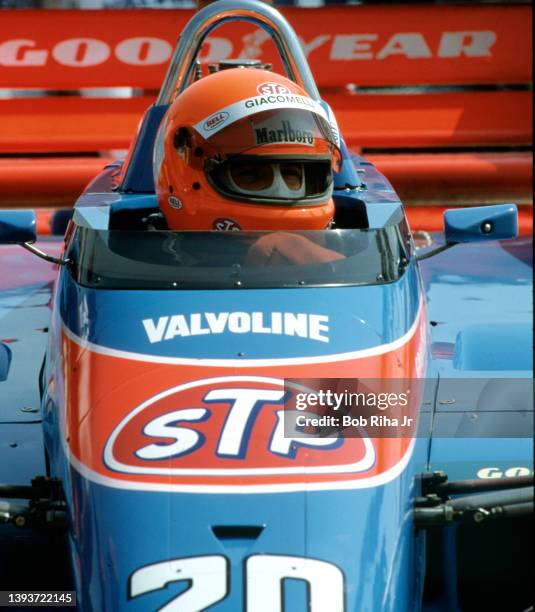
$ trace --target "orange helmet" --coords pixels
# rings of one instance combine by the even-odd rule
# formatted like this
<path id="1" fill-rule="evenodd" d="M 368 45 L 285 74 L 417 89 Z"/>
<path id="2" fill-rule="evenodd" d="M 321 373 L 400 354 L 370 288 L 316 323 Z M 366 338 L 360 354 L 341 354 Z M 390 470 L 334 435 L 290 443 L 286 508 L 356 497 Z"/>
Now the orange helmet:
<path id="1" fill-rule="evenodd" d="M 165 115 L 156 138 L 154 157 L 154 177 L 159 204 L 170 229 L 197 230 L 217 230 L 326 229 L 334 216 L 332 197 L 332 170 L 339 168 L 340 160 L 338 131 L 334 121 L 320 103 L 310 98 L 302 88 L 283 76 L 255 68 L 232 68 L 209 75 L 194 83 L 176 98 Z"/>

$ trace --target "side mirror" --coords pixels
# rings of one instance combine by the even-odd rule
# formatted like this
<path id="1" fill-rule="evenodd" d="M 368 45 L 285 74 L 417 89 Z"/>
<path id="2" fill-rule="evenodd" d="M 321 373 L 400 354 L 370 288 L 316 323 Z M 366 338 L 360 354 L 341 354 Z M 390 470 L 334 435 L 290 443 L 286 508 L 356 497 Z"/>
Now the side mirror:
<path id="1" fill-rule="evenodd" d="M 445 238 L 447 243 L 462 243 L 489 240 L 499 240 L 515 238 L 518 232 L 518 212 L 515 204 L 500 204 L 498 205 L 473 207 L 447 210 L 444 214 Z"/>
<path id="2" fill-rule="evenodd" d="M 518 231 L 518 212 L 516 204 L 500 204 L 496 205 L 451 209 L 444 211 L 444 227 L 445 243 L 417 255 L 416 260 L 420 261 L 431 257 L 450 248 L 456 244 L 489 240 L 500 240 L 516 238 Z"/>
<path id="3" fill-rule="evenodd" d="M 13 244 L 29 242 L 33 242 L 37 239 L 36 228 L 36 216 L 34 211 L 28 210 L 0 210 L 0 244 Z"/>
<path id="4" fill-rule="evenodd" d="M 34 211 L 28 210 L 0 210 L 0 245 L 18 244 L 35 255 L 46 261 L 59 265 L 64 265 L 70 262 L 66 259 L 58 258 L 48 255 L 33 245 L 37 238 L 36 225 L 36 215 Z"/>

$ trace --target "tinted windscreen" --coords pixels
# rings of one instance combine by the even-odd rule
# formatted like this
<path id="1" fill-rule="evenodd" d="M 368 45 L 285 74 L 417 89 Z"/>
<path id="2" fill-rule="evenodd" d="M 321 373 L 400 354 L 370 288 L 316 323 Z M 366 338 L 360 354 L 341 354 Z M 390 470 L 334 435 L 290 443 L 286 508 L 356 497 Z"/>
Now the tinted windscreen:
<path id="1" fill-rule="evenodd" d="M 405 268 L 406 261 L 398 226 L 374 230 L 337 230 L 290 232 L 183 232 L 161 231 L 108 231 L 78 228 L 69 251 L 71 273 L 79 284 L 98 288 L 136 289 L 141 288 L 168 289 L 243 288 L 275 288 L 389 283 L 399 278 Z"/>

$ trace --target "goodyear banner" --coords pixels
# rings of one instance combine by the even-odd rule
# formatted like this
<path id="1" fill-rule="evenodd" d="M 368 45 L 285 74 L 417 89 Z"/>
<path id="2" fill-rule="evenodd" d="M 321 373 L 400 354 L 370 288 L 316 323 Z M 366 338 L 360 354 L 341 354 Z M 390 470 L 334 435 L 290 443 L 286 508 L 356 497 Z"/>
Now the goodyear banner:
<path id="1" fill-rule="evenodd" d="M 531 5 L 484 5 L 326 6 L 312 9 L 289 7 L 282 11 L 296 30 L 320 87 L 331 87 L 354 83 L 360 86 L 447 84 L 524 83 L 531 81 Z M 153 10 L 149 9 L 113 10 L 3 10 L 0 22 L 0 88 L 51 89 L 130 86 L 152 90 L 159 88 L 179 33 L 193 13 L 191 9 Z M 204 44 L 202 58 L 207 63 L 233 57 L 258 58 L 276 64 L 276 53 L 267 34 L 248 24 L 229 24 L 217 30 Z"/>

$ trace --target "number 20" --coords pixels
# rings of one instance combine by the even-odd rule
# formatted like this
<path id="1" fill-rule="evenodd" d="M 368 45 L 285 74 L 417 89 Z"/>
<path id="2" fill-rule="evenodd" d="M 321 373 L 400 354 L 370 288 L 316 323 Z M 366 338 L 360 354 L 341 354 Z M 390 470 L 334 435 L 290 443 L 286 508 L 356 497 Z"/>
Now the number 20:
<path id="1" fill-rule="evenodd" d="M 246 592 L 246 612 L 283 612 L 282 588 L 284 579 L 294 579 L 303 580 L 308 583 L 308 608 L 310 612 L 323 612 L 327 610 L 334 612 L 344 612 L 344 577 L 342 571 L 333 564 L 319 560 L 300 557 L 280 555 L 252 555 L 246 561 L 245 570 Z M 160 608 L 160 612 L 199 612 L 223 600 L 228 594 L 228 578 L 229 566 L 227 558 L 221 555 L 209 555 L 196 557 L 174 559 L 149 565 L 136 570 L 131 576 L 129 587 L 129 598 L 134 598 L 150 592 L 162 589 L 172 582 L 187 580 L 191 581 L 191 587 Z"/>

